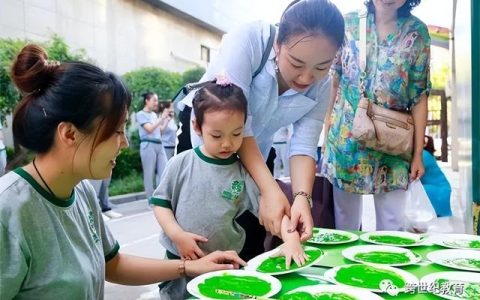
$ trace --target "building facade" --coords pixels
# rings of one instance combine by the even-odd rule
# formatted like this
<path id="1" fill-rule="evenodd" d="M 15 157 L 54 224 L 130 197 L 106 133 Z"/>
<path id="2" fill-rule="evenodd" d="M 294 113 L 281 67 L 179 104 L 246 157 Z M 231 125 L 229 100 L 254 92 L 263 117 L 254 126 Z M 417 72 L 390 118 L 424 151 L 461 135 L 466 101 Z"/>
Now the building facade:
<path id="1" fill-rule="evenodd" d="M 58 34 L 74 49 L 84 49 L 89 57 L 97 64 L 102 67 L 120 74 L 143 67 L 160 67 L 164 69 L 179 72 L 198 66 L 205 66 L 218 49 L 223 31 L 216 27 L 200 20 L 192 18 L 185 13 L 171 6 L 159 5 L 163 1 L 119 0 L 0 0 L 0 38 L 11 38 L 28 39 L 34 41 L 45 41 L 50 39 L 53 34 Z"/>

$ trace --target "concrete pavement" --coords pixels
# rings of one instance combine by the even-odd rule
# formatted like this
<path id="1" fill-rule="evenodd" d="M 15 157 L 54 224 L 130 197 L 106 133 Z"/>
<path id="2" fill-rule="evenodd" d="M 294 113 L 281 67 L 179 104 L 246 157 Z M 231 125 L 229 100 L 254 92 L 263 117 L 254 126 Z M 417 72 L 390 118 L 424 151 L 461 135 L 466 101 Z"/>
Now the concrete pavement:
<path id="1" fill-rule="evenodd" d="M 124 203 L 115 207 L 115 211 L 122 213 L 124 216 L 117 219 L 112 219 L 106 222 L 108 226 L 120 244 L 120 252 L 145 257 L 161 259 L 165 254 L 165 249 L 159 244 L 158 239 L 159 226 L 151 210 L 147 204 L 147 200 L 143 200 Z M 105 286 L 105 300 L 136 300 L 159 299 L 158 288 L 156 284 L 144 286 L 126 286 L 109 283 L 107 282 Z"/>

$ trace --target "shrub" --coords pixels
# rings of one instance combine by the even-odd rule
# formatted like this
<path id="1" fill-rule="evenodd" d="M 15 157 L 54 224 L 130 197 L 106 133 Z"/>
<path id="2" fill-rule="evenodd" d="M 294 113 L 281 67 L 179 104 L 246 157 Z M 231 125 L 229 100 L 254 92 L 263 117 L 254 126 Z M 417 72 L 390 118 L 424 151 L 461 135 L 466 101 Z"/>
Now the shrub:
<path id="1" fill-rule="evenodd" d="M 16 39 L 0 39 L 0 121 L 5 122 L 5 116 L 11 113 L 19 100 L 20 100 L 20 94 L 14 86 L 10 78 L 10 69 L 14 59 L 20 51 L 29 41 Z M 45 43 L 39 43 L 46 49 L 50 59 L 60 61 L 69 61 L 73 60 L 88 61 L 84 50 L 72 51 L 62 38 L 56 35 L 53 35 L 52 39 Z"/>
<path id="2" fill-rule="evenodd" d="M 171 99 L 180 88 L 182 85 L 182 77 L 179 73 L 167 71 L 159 68 L 148 67 L 126 73 L 123 77 L 128 87 L 132 94 L 132 109 L 137 112 L 143 108 L 143 100 L 141 97 L 142 94 L 149 91 L 156 93 L 160 99 Z"/>
<path id="3" fill-rule="evenodd" d="M 109 186 L 109 196 L 113 196 L 131 193 L 144 191 L 143 179 L 140 172 L 133 172 L 126 177 L 113 179 L 112 180 Z"/>
<path id="4" fill-rule="evenodd" d="M 142 171 L 141 161 L 138 149 L 125 148 L 116 159 L 116 165 L 112 173 L 112 179 L 124 178 L 130 175 L 131 173 L 136 172 L 141 173 Z"/>
<path id="5" fill-rule="evenodd" d="M 188 83 L 197 82 L 199 81 L 205 72 L 206 71 L 205 68 L 201 67 L 197 67 L 197 68 L 190 69 L 186 71 L 182 74 L 182 85 L 184 85 Z"/>

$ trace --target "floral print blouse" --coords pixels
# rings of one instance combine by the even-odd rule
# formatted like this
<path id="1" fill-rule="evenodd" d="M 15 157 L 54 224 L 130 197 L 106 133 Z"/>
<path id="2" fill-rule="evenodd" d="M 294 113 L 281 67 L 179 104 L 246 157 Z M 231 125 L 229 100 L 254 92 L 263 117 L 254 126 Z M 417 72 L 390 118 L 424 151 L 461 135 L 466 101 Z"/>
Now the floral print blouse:
<path id="1" fill-rule="evenodd" d="M 338 78 L 339 86 L 331 117 L 331 126 L 327 139 L 322 169 L 323 175 L 331 181 L 333 185 L 347 192 L 361 194 L 374 194 L 407 188 L 408 184 L 410 163 L 397 156 L 393 156 L 369 149 L 356 142 L 351 133 L 354 116 L 360 97 L 359 36 L 359 13 L 355 12 L 345 15 L 346 43 L 339 52 L 332 66 L 332 75 Z M 373 13 L 367 15 L 367 56 L 365 90 L 370 101 L 395 110 L 411 110 L 420 100 L 424 93 L 428 95 L 431 85 L 429 77 L 430 51 L 430 38 L 427 26 L 415 16 L 397 19 L 397 32 L 388 36 L 382 41 L 377 35 Z"/>

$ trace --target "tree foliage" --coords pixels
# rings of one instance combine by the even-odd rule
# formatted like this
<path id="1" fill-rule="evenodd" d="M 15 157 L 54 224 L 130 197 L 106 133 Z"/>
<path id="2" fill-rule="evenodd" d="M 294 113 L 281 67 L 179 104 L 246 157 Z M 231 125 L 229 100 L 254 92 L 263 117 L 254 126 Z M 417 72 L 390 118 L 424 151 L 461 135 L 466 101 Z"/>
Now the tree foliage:
<path id="1" fill-rule="evenodd" d="M 153 92 L 157 94 L 160 100 L 170 100 L 182 85 L 182 77 L 180 73 L 172 72 L 153 67 L 147 67 L 126 73 L 123 77 L 132 95 L 132 110 L 137 111 L 143 108 L 143 100 L 140 96 L 146 92 Z"/>
<path id="2" fill-rule="evenodd" d="M 182 79 L 183 83 L 182 84 L 184 85 L 188 83 L 197 82 L 199 81 L 205 72 L 206 71 L 205 68 L 201 67 L 196 67 L 198 68 L 193 68 L 186 71 L 182 74 Z"/>
<path id="3" fill-rule="evenodd" d="M 20 99 L 20 94 L 13 84 L 10 77 L 10 70 L 14 59 L 21 49 L 31 41 L 16 39 L 0 39 L 0 119 L 4 123 L 6 115 L 10 114 Z M 84 50 L 72 51 L 70 48 L 60 36 L 54 35 L 51 40 L 45 43 L 40 43 L 46 50 L 51 60 L 64 61 L 79 60 L 84 61 L 88 61 Z"/>

